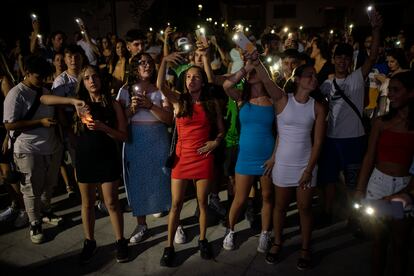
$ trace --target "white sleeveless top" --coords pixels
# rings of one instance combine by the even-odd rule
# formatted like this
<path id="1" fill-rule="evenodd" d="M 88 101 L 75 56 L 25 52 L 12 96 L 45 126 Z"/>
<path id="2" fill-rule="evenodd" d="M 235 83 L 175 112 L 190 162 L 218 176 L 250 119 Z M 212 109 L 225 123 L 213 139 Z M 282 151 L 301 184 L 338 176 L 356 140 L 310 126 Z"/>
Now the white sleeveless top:
<path id="1" fill-rule="evenodd" d="M 139 108 L 137 112 L 130 118 L 130 123 L 151 123 L 160 122 L 151 112 L 149 109 Z M 119 91 L 116 100 L 120 102 L 124 109 L 130 105 L 130 97 L 128 89 L 126 87 L 122 87 Z M 162 92 L 158 90 L 153 92 L 146 94 L 146 97 L 150 99 L 153 104 L 162 107 L 163 101 L 165 100 L 165 96 L 161 93 Z"/>
<path id="2" fill-rule="evenodd" d="M 277 121 L 279 141 L 276 152 L 275 163 L 272 173 L 273 183 L 279 186 L 292 186 L 297 185 L 300 178 L 309 161 L 312 145 L 311 135 L 315 120 L 315 102 L 312 97 L 304 104 L 297 102 L 293 94 L 288 94 L 288 100 L 287 104 L 281 113 L 277 115 Z"/>

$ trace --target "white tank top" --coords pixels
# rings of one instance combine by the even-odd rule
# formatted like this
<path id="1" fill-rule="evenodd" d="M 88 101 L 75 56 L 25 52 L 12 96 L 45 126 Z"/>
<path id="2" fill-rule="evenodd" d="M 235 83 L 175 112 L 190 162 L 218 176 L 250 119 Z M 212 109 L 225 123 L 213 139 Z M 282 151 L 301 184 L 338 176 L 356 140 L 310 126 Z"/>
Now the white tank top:
<path id="1" fill-rule="evenodd" d="M 314 108 L 315 102 L 313 98 L 309 98 L 307 102 L 303 104 L 296 101 L 293 94 L 288 94 L 288 101 L 283 111 L 277 115 L 277 121 L 279 140 L 276 155 L 276 161 L 279 165 L 298 166 L 308 165 L 307 164 L 309 160 L 312 146 L 311 134 L 315 119 L 315 113 Z"/>

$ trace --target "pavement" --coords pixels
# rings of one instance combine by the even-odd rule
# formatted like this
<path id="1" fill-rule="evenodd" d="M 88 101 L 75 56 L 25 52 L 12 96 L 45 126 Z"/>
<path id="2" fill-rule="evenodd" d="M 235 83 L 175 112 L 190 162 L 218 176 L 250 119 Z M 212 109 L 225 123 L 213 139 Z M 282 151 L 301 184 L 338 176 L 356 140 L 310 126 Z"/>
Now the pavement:
<path id="1" fill-rule="evenodd" d="M 166 244 L 167 230 L 167 216 L 159 218 L 147 216 L 149 234 L 146 239 L 138 244 L 129 246 L 131 261 L 121 264 L 116 262 L 113 231 L 108 217 L 96 210 L 95 238 L 98 246 L 98 251 L 91 263 L 83 266 L 78 265 L 78 256 L 81 250 L 84 238 L 80 214 L 80 199 L 69 199 L 65 193 L 53 197 L 53 208 L 55 213 L 64 217 L 64 223 L 58 226 L 44 225 L 44 232 L 47 237 L 47 242 L 37 245 L 31 243 L 28 228 L 14 229 L 9 222 L 0 224 L 0 274 L 4 276 L 9 275 L 20 275 L 28 273 L 32 275 L 181 275 L 319 275 L 370 275 L 370 241 L 356 239 L 347 228 L 345 220 L 340 220 L 328 227 L 315 229 L 312 236 L 314 268 L 307 271 L 299 271 L 296 267 L 300 246 L 300 235 L 297 212 L 293 204 L 288 214 L 287 226 L 284 232 L 285 239 L 281 262 L 275 265 L 270 265 L 265 262 L 265 255 L 256 251 L 260 231 L 252 229 L 247 221 L 243 220 L 236 225 L 236 249 L 232 251 L 222 250 L 222 242 L 226 228 L 216 219 L 212 210 L 209 216 L 209 226 L 207 230 L 207 239 L 211 242 L 215 258 L 207 261 L 200 258 L 197 246 L 198 236 L 198 228 L 197 219 L 193 216 L 196 205 L 195 199 L 190 199 L 185 202 L 181 215 L 182 222 L 187 235 L 187 243 L 174 246 L 177 253 L 174 268 L 160 267 L 159 262 Z M 129 238 L 136 225 L 136 219 L 129 213 L 124 213 L 125 237 Z M 125 193 L 121 187 L 120 194 L 121 203 L 126 204 Z M 414 251 L 411 247 L 410 256 L 411 264 L 414 259 Z M 5 203 L 5 195 L 0 193 L 0 202 Z M 220 198 L 226 199 L 225 192 L 220 192 Z M 407 275 L 412 275 L 413 267 Z"/>

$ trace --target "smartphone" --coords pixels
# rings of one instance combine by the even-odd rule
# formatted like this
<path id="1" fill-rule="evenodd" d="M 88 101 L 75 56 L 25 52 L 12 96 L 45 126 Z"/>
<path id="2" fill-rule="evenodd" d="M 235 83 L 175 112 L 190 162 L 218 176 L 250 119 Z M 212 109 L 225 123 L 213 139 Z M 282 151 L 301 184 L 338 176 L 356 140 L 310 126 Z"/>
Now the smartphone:
<path id="1" fill-rule="evenodd" d="M 243 50 L 248 52 L 249 54 L 253 53 L 256 49 L 256 48 L 250 40 L 245 36 L 243 32 L 236 32 L 233 37 L 233 41 Z"/>
<path id="2" fill-rule="evenodd" d="M 80 26 L 84 25 L 84 23 L 82 19 L 80 18 L 75 18 L 75 22 Z"/>
<path id="3" fill-rule="evenodd" d="M 375 200 L 366 199 L 362 200 L 362 205 L 366 208 L 371 208 L 372 211 L 373 209 L 372 215 L 376 217 L 383 218 L 403 219 L 404 217 L 404 212 L 403 203 L 399 201 L 391 201 L 385 200 L 379 199 L 381 200 Z"/>
<path id="4" fill-rule="evenodd" d="M 34 13 L 33 12 L 30 16 L 32 20 L 33 23 L 35 21 L 38 20 L 38 16 Z"/>
<path id="5" fill-rule="evenodd" d="M 132 92 L 134 96 L 140 95 L 144 93 L 143 92 L 142 88 L 140 84 L 134 84 L 132 87 Z"/>
<path id="6" fill-rule="evenodd" d="M 373 11 L 375 10 L 374 6 L 370 5 L 366 8 L 366 11 L 369 19 L 371 20 L 371 16 Z"/>
<path id="7" fill-rule="evenodd" d="M 195 33 L 196 33 L 197 40 L 201 41 L 204 47 L 207 48 L 208 46 L 207 37 L 206 39 L 205 30 L 204 28 L 198 28 L 200 29 L 196 29 Z"/>

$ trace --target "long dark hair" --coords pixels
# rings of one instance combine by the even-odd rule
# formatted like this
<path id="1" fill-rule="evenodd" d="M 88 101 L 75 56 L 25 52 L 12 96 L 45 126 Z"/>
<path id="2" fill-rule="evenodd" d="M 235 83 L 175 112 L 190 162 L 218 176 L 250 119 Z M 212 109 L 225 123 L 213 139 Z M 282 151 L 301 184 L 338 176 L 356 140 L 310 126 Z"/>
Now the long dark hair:
<path id="1" fill-rule="evenodd" d="M 408 93 L 414 93 L 414 72 L 412 71 L 404 71 L 406 72 L 401 72 L 396 74 L 390 78 L 390 82 L 392 80 L 397 80 L 407 89 Z M 414 130 L 414 98 L 410 98 L 407 105 L 408 105 L 407 127 L 410 131 Z M 391 105 L 390 108 L 389 113 L 381 117 L 385 121 L 386 121 L 390 120 L 396 116 L 398 112 L 398 109 L 394 108 Z"/>
<path id="2" fill-rule="evenodd" d="M 195 66 L 191 66 L 180 75 L 183 79 L 183 90 L 179 97 L 178 102 L 179 109 L 176 116 L 178 117 L 191 117 L 193 114 L 193 100 L 191 94 L 188 90 L 186 83 L 186 78 L 188 71 L 192 68 L 196 68 L 200 72 L 204 86 L 202 87 L 200 96 L 199 100 L 204 109 L 211 124 L 215 126 L 216 115 L 217 117 L 214 98 L 212 96 L 211 89 L 208 84 L 208 80 L 207 76 L 205 72 L 201 67 Z"/>
<path id="3" fill-rule="evenodd" d="M 155 85 L 157 78 L 157 71 L 155 67 L 155 63 L 153 59 L 150 54 L 144 53 L 138 53 L 138 54 L 134 56 L 131 60 L 129 65 L 129 69 L 127 81 L 128 89 L 130 97 L 132 96 L 132 86 L 135 84 L 140 82 L 140 79 L 138 73 L 139 63 L 142 57 L 145 56 L 149 59 L 152 64 L 153 68 L 152 74 L 151 74 L 150 78 L 150 82 Z"/>
<path id="4" fill-rule="evenodd" d="M 85 101 L 86 104 L 89 105 L 92 103 L 89 93 L 84 84 L 84 76 L 86 71 L 90 69 L 94 71 L 99 77 L 101 85 L 100 91 L 102 99 L 100 103 L 106 110 L 109 120 L 109 125 L 115 125 L 116 119 L 116 115 L 115 111 L 113 107 L 113 100 L 110 91 L 105 82 L 102 81 L 102 78 L 99 73 L 99 69 L 91 65 L 86 65 L 81 71 L 79 75 L 77 88 L 76 93 L 78 99 Z M 74 121 L 73 128 L 75 133 L 79 135 L 83 131 L 85 130 L 84 125 L 79 118 L 75 113 L 74 117 Z"/>

